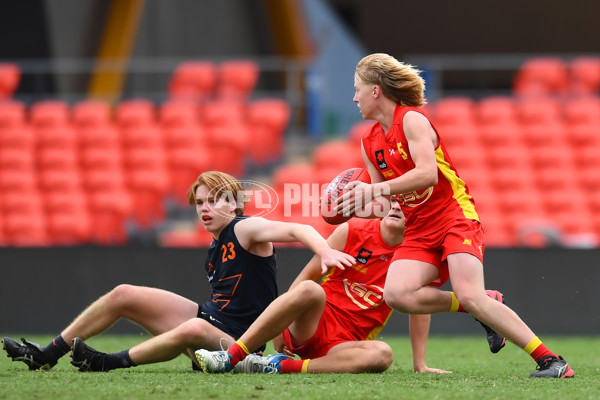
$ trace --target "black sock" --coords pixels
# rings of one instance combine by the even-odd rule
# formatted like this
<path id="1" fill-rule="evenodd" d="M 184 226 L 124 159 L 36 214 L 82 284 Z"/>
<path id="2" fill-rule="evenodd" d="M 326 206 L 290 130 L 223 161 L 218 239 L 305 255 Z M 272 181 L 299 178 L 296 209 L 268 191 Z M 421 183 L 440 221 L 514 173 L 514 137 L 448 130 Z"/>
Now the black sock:
<path id="1" fill-rule="evenodd" d="M 106 354 L 104 362 L 104 366 L 103 370 L 108 371 L 113 369 L 124 368 L 128 368 L 136 365 L 131 359 L 129 355 L 129 350 L 125 350 L 117 353 Z"/>
<path id="2" fill-rule="evenodd" d="M 60 334 L 55 339 L 50 342 L 43 350 L 45 355 L 50 359 L 55 361 L 70 351 L 70 346 L 64 340 Z"/>

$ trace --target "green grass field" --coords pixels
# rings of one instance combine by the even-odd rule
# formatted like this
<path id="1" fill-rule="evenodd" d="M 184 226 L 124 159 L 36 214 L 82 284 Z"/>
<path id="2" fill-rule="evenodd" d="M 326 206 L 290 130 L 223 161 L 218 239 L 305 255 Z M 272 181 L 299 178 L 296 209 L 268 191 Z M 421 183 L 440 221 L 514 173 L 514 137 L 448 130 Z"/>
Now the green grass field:
<path id="1" fill-rule="evenodd" d="M 568 360 L 577 375 L 571 379 L 529 379 L 528 375 L 535 370 L 535 363 L 521 350 L 510 343 L 497 355 L 490 354 L 484 338 L 432 336 L 428 343 L 427 366 L 451 370 L 454 374 L 417 374 L 413 372 L 409 339 L 405 337 L 384 337 L 394 348 L 395 360 L 391 368 L 383 374 L 259 375 L 240 375 L 234 374 L 210 375 L 192 371 L 189 359 L 182 356 L 170 362 L 102 373 L 80 373 L 68 363 L 68 354 L 51 371 L 28 371 L 26 365 L 0 356 L 0 399 L 205 399 L 345 399 L 375 400 L 381 399 L 598 399 L 600 395 L 600 363 L 599 359 L 600 337 L 543 337 L 544 342 Z M 95 348 L 110 352 L 130 347 L 145 337 L 102 335 L 87 342 Z M 26 336 L 28 340 L 46 345 L 52 336 Z"/>

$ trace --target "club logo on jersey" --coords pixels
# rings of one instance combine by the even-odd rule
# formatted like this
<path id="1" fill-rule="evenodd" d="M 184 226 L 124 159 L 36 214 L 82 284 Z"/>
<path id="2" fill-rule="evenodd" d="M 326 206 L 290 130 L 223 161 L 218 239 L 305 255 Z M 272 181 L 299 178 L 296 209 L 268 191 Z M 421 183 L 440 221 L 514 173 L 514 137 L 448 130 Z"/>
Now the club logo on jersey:
<path id="1" fill-rule="evenodd" d="M 361 248 L 358 254 L 355 258 L 357 262 L 366 265 L 373 252 L 364 248 Z"/>
<path id="2" fill-rule="evenodd" d="M 347 279 L 344 279 L 343 282 L 345 291 L 352 302 L 362 309 L 376 308 L 383 303 L 383 288 L 373 285 L 351 282 Z"/>
<path id="3" fill-rule="evenodd" d="M 416 191 L 400 194 L 402 195 L 397 196 L 398 201 L 401 202 L 402 205 L 410 207 L 415 207 L 425 203 L 431 196 L 433 192 L 433 186 L 432 186 L 420 192 Z"/>
<path id="4" fill-rule="evenodd" d="M 376 160 L 379 168 L 381 170 L 388 168 L 388 166 L 385 160 L 385 155 L 384 150 L 377 150 L 375 153 Z"/>

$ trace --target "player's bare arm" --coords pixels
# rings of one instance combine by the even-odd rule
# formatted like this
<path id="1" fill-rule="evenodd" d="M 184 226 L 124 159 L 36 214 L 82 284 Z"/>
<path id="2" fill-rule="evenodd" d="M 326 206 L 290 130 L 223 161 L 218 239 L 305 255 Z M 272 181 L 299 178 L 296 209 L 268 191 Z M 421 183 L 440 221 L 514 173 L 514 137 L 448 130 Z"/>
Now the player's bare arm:
<path id="1" fill-rule="evenodd" d="M 316 254 L 307 264 L 290 286 L 289 290 L 291 290 L 301 282 L 306 280 L 310 280 L 317 282 L 323 275 L 320 258 Z M 348 236 L 349 228 L 347 223 L 343 223 L 337 227 L 327 240 L 327 241 L 331 248 L 339 251 L 343 251 L 345 247 L 347 238 Z"/>
<path id="2" fill-rule="evenodd" d="M 320 257 L 322 270 L 325 274 L 329 268 L 336 267 L 343 269 L 347 266 L 355 265 L 355 259 L 351 256 L 340 251 L 332 249 L 324 238 L 311 226 L 302 224 L 273 221 L 258 217 L 252 217 L 244 220 L 237 224 L 235 228 L 236 235 L 242 246 L 247 249 L 257 248 L 261 243 L 270 242 L 300 242 Z"/>

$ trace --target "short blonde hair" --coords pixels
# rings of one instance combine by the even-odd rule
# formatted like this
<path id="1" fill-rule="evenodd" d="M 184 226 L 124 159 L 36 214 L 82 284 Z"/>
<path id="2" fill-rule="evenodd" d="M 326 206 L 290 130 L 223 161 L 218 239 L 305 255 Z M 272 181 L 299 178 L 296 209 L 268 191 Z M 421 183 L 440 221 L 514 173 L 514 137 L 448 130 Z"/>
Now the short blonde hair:
<path id="1" fill-rule="evenodd" d="M 402 63 L 390 55 L 382 53 L 376 53 L 367 56 L 360 60 L 356 68 L 356 73 L 361 80 L 367 84 L 372 84 L 380 86 L 385 96 L 393 100 L 398 104 L 409 106 L 418 107 L 425 105 L 427 102 L 424 94 L 425 88 L 425 81 L 420 75 L 421 71 L 410 65 Z"/>
<path id="2" fill-rule="evenodd" d="M 244 212 L 244 191 L 240 182 L 234 177 L 226 173 L 218 171 L 206 171 L 201 174 L 193 184 L 189 190 L 187 197 L 190 205 L 196 205 L 196 191 L 199 186 L 206 185 L 211 191 L 215 189 L 215 198 L 222 194 L 226 194 L 236 200 L 237 205 L 235 211 L 236 215 L 242 215 Z M 240 198 L 243 201 L 239 201 Z"/>

